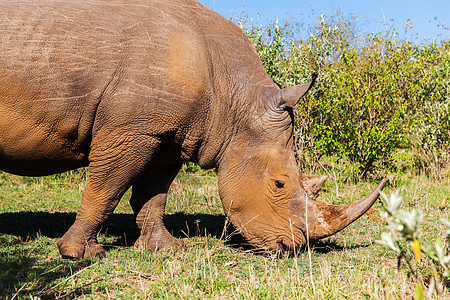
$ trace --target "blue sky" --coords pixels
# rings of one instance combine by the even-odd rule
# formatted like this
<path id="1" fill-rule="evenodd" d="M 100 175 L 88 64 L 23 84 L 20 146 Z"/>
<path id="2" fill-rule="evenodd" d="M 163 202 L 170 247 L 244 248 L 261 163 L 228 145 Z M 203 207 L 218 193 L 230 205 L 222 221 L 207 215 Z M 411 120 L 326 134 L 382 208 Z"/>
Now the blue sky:
<path id="1" fill-rule="evenodd" d="M 408 38 L 421 42 L 425 41 L 429 43 L 434 39 L 439 41 L 443 38 L 450 38 L 450 31 L 441 29 L 437 25 L 442 24 L 450 28 L 450 0 L 428 0 L 424 1 L 414 0 L 407 1 L 401 0 L 363 1 L 337 0 L 333 1 L 325 0 L 318 0 L 314 1 L 306 0 L 277 0 L 199 0 L 204 4 L 228 18 L 232 15 L 238 14 L 244 10 L 246 14 L 255 19 L 258 13 L 260 14 L 259 23 L 263 23 L 269 20 L 296 18 L 302 20 L 307 24 L 312 22 L 311 15 L 311 11 L 314 10 L 316 16 L 323 14 L 328 15 L 332 13 L 333 7 L 338 8 L 345 14 L 354 14 L 364 22 L 368 21 L 370 25 L 368 29 L 370 31 L 377 32 L 383 29 L 383 19 L 389 20 L 394 18 L 395 26 L 400 29 L 405 29 L 406 19 L 410 19 L 414 27 L 413 32 Z"/>

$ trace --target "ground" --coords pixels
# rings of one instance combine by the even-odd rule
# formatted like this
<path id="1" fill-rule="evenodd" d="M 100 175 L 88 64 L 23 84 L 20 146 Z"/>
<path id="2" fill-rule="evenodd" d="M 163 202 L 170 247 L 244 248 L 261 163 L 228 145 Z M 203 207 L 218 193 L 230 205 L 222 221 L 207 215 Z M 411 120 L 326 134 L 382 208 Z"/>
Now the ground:
<path id="1" fill-rule="evenodd" d="M 152 299 L 156 298 L 221 299 L 243 298 L 248 299 L 411 299 L 416 282 L 403 263 L 398 270 L 396 255 L 375 242 L 387 228 L 377 215 L 383 208 L 380 200 L 375 204 L 374 209 L 341 232 L 319 242 L 291 257 L 281 259 L 245 246 L 225 218 L 218 195 L 216 173 L 185 166 L 171 187 L 166 213 L 165 222 L 169 230 L 177 237 L 185 238 L 186 249 L 180 250 L 171 249 L 155 253 L 134 249 L 132 245 L 138 234 L 128 202 L 128 192 L 101 232 L 99 239 L 108 251 L 104 260 L 62 260 L 55 244 L 74 220 L 86 175 L 85 169 L 43 178 L 29 178 L 0 173 L 0 298 L 12 299 L 49 298 L 63 297 L 85 299 Z M 396 190 L 404 197 L 404 209 L 420 208 L 425 214 L 423 237 L 426 242 L 446 233 L 438 218 L 449 218 L 450 182 L 438 182 L 422 176 L 395 175 L 384 191 L 389 194 Z M 361 182 L 357 184 L 344 184 L 331 173 L 319 198 L 324 201 L 335 204 L 350 203 L 365 196 L 377 184 L 373 182 Z M 415 264 L 425 279 L 428 273 L 423 260 Z"/>

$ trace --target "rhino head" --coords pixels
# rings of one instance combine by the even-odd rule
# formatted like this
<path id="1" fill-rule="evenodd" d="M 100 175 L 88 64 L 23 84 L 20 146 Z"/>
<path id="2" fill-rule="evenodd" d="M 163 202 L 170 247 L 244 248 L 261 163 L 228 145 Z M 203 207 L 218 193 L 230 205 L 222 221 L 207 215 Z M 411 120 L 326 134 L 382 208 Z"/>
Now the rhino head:
<path id="1" fill-rule="evenodd" d="M 373 192 L 365 198 L 355 203 L 347 205 L 332 205 L 316 200 L 326 176 L 308 176 L 301 173 L 294 157 L 293 128 L 293 112 L 292 108 L 314 83 L 315 75 L 312 82 L 283 89 L 273 88 L 261 89 L 247 122 L 239 125 L 242 130 L 237 130 L 223 155 L 218 169 L 219 183 L 219 191 L 224 210 L 234 226 L 248 242 L 262 249 L 289 252 L 302 247 L 310 240 L 320 239 L 331 235 L 341 230 L 364 214 L 374 203 L 385 184 L 384 179 Z"/>

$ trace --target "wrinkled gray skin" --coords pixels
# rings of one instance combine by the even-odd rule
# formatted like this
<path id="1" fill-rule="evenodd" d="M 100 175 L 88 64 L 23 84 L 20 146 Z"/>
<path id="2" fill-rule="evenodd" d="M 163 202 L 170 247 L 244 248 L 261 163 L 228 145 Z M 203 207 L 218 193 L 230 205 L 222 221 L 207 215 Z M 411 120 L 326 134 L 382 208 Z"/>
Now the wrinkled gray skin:
<path id="1" fill-rule="evenodd" d="M 113 211 L 125 191 L 132 185 L 131 203 L 141 234 L 136 245 L 153 250 L 167 246 L 182 246 L 183 242 L 170 236 L 162 221 L 168 188 L 184 161 L 197 162 L 203 168 L 218 168 L 220 194 L 225 212 L 250 243 L 266 249 L 289 250 L 303 246 L 307 238 L 316 239 L 335 233 L 351 223 L 371 206 L 384 182 L 368 197 L 353 205 L 335 206 L 319 202 L 315 199 L 325 178 L 301 175 L 294 159 L 292 136 L 292 107 L 309 88 L 310 84 L 280 90 L 264 70 L 252 44 L 237 26 L 194 0 L 132 0 L 121 3 L 111 1 L 49 0 L 22 2 L 11 0 L 2 0 L 0 4 L 0 169 L 15 174 L 30 176 L 41 176 L 88 166 L 90 173 L 75 222 L 57 244 L 63 257 L 103 257 L 105 252 L 95 239 L 100 226 Z"/>

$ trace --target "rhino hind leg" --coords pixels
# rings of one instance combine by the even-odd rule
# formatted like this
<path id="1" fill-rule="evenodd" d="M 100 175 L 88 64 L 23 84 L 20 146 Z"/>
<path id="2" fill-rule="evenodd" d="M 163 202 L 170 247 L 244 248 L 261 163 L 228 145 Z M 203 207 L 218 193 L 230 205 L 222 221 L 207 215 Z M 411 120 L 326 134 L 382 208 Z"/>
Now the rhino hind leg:
<path id="1" fill-rule="evenodd" d="M 175 247 L 179 248 L 184 247 L 184 242 L 180 239 L 174 237 L 169 233 L 164 224 L 163 218 L 167 197 L 168 190 L 171 183 L 182 166 L 178 164 L 158 171 L 154 170 L 150 170 L 136 181 L 133 185 L 130 202 L 136 217 L 136 223 L 140 230 L 140 236 L 136 242 L 134 247 L 154 251 L 168 247 Z"/>

